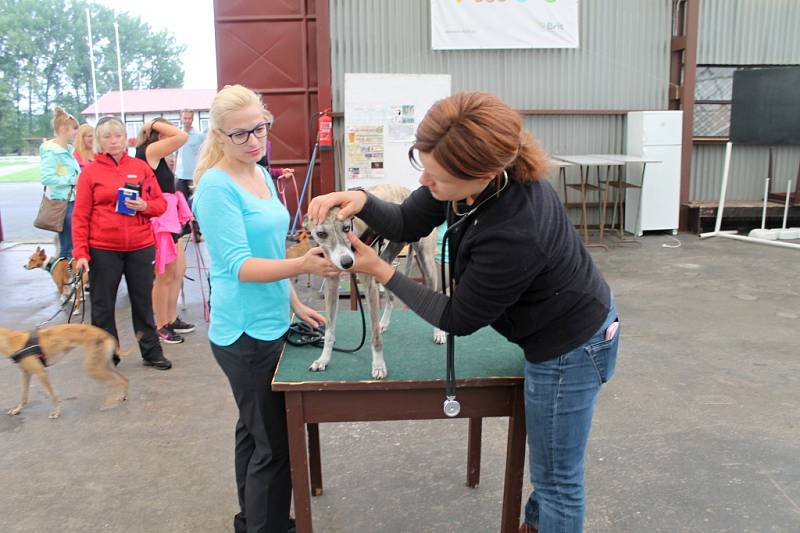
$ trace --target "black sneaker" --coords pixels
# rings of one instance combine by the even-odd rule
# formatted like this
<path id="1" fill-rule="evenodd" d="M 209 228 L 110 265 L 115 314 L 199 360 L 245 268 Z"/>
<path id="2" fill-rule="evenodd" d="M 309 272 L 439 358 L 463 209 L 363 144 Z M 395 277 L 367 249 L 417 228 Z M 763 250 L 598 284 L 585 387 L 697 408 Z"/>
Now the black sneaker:
<path id="1" fill-rule="evenodd" d="M 184 334 L 193 332 L 197 327 L 193 324 L 187 323 L 183 321 L 180 317 L 176 317 L 176 318 L 172 323 L 167 325 L 167 327 L 176 333 Z"/>
<path id="2" fill-rule="evenodd" d="M 176 333 L 168 326 L 164 326 L 158 330 L 158 334 L 161 341 L 162 342 L 170 344 L 178 344 L 184 342 L 184 338 Z"/>
<path id="3" fill-rule="evenodd" d="M 162 355 L 160 358 L 154 359 L 143 359 L 143 364 L 146 366 L 151 366 L 159 370 L 168 370 L 172 368 L 172 363 Z"/>

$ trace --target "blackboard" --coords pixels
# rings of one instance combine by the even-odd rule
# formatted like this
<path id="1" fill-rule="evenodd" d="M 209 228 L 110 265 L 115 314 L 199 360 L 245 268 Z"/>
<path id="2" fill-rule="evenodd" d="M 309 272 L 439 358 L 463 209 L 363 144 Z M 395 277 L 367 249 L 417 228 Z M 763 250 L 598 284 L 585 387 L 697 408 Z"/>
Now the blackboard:
<path id="1" fill-rule="evenodd" d="M 771 68 L 739 70 L 734 72 L 730 135 L 730 140 L 735 144 L 766 145 L 800 145 L 800 67 Z"/>

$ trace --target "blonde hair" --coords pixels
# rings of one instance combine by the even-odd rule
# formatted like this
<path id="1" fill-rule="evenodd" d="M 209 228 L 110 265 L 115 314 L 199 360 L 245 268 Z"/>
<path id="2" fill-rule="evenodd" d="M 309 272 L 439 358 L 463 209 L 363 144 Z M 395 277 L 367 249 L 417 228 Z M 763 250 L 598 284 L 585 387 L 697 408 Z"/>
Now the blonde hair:
<path id="1" fill-rule="evenodd" d="M 89 124 L 83 124 L 79 126 L 75 142 L 75 152 L 85 161 L 93 160 L 94 152 L 94 146 L 88 146 L 84 141 L 84 137 L 87 132 L 93 132 L 94 128 Z"/>
<path id="2" fill-rule="evenodd" d="M 59 129 L 64 126 L 68 125 L 72 125 L 76 128 L 80 127 L 78 121 L 70 114 L 60 107 L 56 107 L 53 111 L 52 126 L 54 134 L 58 136 Z"/>
<path id="3" fill-rule="evenodd" d="M 219 128 L 228 113 L 252 106 L 259 107 L 263 112 L 265 119 L 272 121 L 272 115 L 267 109 L 258 94 L 246 87 L 238 85 L 227 85 L 216 94 L 211 104 L 209 113 L 210 117 L 209 126 L 210 131 Z M 224 154 L 221 143 L 213 133 L 209 131 L 202 146 L 194 173 L 193 178 L 195 185 L 199 184 L 200 178 L 207 170 L 215 165 L 222 159 Z"/>
<path id="4" fill-rule="evenodd" d="M 102 153 L 103 151 L 100 145 L 100 138 L 106 131 L 111 130 L 122 133 L 127 138 L 127 133 L 125 127 L 119 118 L 109 116 L 100 118 L 95 128 L 94 147 L 95 153 Z"/>

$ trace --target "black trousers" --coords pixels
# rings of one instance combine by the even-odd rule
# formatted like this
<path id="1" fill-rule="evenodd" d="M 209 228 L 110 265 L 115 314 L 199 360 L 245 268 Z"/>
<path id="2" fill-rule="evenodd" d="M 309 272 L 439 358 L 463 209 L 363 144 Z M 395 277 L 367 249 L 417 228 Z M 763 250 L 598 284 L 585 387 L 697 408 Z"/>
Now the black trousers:
<path id="1" fill-rule="evenodd" d="M 283 337 L 274 341 L 262 341 L 244 334 L 230 346 L 219 346 L 210 341 L 212 353 L 229 380 L 239 412 L 235 433 L 235 471 L 240 511 L 234 518 L 234 532 L 239 533 L 286 533 L 288 529 L 292 487 L 290 469 L 284 393 L 272 392 L 270 384 L 285 341 Z"/>
<path id="2" fill-rule="evenodd" d="M 120 252 L 90 248 L 91 260 L 89 274 L 91 289 L 90 295 L 92 324 L 105 330 L 118 339 L 115 317 L 115 308 L 118 290 L 122 275 L 124 274 L 130 299 L 133 326 L 139 345 L 142 357 L 149 360 L 162 359 L 163 354 L 156 328 L 153 314 L 152 295 L 154 272 L 155 247 L 150 247 L 130 252 Z"/>

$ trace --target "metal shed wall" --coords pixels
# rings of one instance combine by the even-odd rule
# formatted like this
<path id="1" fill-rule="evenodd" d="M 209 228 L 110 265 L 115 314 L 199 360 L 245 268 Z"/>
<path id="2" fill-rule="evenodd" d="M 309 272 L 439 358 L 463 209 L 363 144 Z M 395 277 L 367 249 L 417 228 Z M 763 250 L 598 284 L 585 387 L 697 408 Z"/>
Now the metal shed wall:
<path id="1" fill-rule="evenodd" d="M 800 64 L 800 2 L 792 0 L 702 0 L 700 4 L 700 25 L 697 64 L 742 65 L 763 65 Z M 767 175 L 768 147 L 735 146 L 732 155 L 727 196 L 729 200 L 755 200 L 763 197 L 763 180 Z M 695 145 L 693 156 L 691 200 L 718 200 L 721 184 L 724 159 L 724 145 Z M 800 147 L 779 147 L 774 149 L 774 191 L 785 191 L 787 179 L 796 180 L 800 161 Z"/>
<path id="2" fill-rule="evenodd" d="M 550 109 L 666 109 L 668 96 L 671 22 L 671 2 L 667 0 L 617 0 L 609 2 L 580 1 L 580 49 L 431 51 L 429 0 L 330 0 L 331 65 L 334 111 L 343 111 L 344 95 L 343 81 L 345 72 L 378 73 L 444 73 L 452 75 L 452 90 L 483 90 L 497 94 L 513 107 L 523 110 Z M 596 115 L 526 116 L 526 125 L 551 153 L 620 153 L 624 147 L 624 114 Z M 341 171 L 341 148 L 337 152 L 337 180 Z M 341 138 L 341 124 L 337 124 L 337 138 Z"/>

